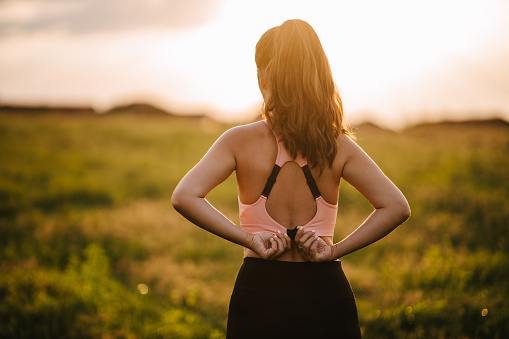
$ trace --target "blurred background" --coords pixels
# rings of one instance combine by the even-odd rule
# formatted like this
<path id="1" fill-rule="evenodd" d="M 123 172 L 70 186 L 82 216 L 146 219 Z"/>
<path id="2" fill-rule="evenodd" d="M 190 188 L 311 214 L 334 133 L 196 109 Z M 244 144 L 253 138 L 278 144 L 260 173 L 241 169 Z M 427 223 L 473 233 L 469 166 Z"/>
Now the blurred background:
<path id="1" fill-rule="evenodd" d="M 291 17 L 306 20 L 315 28 L 326 51 L 344 103 L 346 119 L 352 124 L 358 143 L 402 191 L 412 207 L 412 217 L 383 240 L 340 259 L 356 297 L 363 338 L 509 338 L 509 25 L 509 1 L 500 0 L 476 1 L 429 1 L 107 0 L 1 0 L 0 5 L 0 338 L 224 338 L 229 299 L 243 255 L 242 249 L 192 225 L 174 211 L 169 200 L 174 187 L 222 133 L 234 125 L 258 120 L 262 101 L 257 85 L 254 48 L 261 34 Z M 372 211 L 372 206 L 351 186 L 342 182 L 334 241 L 339 241 L 355 229 Z M 235 175 L 207 195 L 208 200 L 234 222 L 238 224 L 238 205 Z"/>
<path id="2" fill-rule="evenodd" d="M 254 45 L 266 30 L 290 18 L 300 18 L 307 21 L 315 28 L 329 57 L 336 81 L 342 93 L 348 118 L 355 123 L 367 120 L 396 129 L 418 122 L 448 119 L 509 117 L 509 4 L 503 0 L 475 1 L 329 1 L 310 1 L 158 0 L 74 0 L 3 0 L 0 4 L 0 102 L 4 105 L 42 105 L 89 106 L 101 113 L 116 106 L 141 102 L 155 105 L 169 111 L 181 113 L 203 113 L 222 121 L 235 122 L 249 120 L 258 114 L 260 103 L 254 60 Z"/>

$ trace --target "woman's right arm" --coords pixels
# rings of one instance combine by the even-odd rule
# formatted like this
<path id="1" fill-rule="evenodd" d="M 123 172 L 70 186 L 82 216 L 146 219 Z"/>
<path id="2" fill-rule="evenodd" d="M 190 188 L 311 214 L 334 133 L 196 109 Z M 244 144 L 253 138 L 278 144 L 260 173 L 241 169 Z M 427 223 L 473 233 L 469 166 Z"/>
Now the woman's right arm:
<path id="1" fill-rule="evenodd" d="M 232 129 L 221 136 L 202 159 L 187 173 L 174 190 L 171 201 L 174 208 L 188 220 L 198 226 L 212 233 L 232 242 L 251 249 L 261 257 L 267 259 L 271 259 L 280 255 L 289 247 L 288 242 L 283 235 L 264 234 L 252 235 L 242 230 L 210 204 L 206 199 L 207 194 L 215 187 L 227 179 L 236 168 L 235 148 L 239 143 L 239 134 L 237 130 Z"/>

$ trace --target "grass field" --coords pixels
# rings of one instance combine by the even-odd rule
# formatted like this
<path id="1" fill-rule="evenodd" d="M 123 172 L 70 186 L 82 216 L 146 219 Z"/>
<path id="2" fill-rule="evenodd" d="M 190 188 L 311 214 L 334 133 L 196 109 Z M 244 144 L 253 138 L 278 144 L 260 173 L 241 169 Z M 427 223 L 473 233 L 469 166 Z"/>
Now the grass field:
<path id="1" fill-rule="evenodd" d="M 68 337 L 91 338 L 224 338 L 229 295 L 243 257 L 241 248 L 209 234 L 188 223 L 173 210 L 170 203 L 171 192 L 180 179 L 199 159 L 227 127 L 210 122 L 172 117 L 125 114 L 95 115 L 27 114 L 0 114 L 0 338 L 45 338 Z M 364 338 L 509 338 L 509 127 L 505 122 L 417 125 L 397 133 L 365 125 L 356 130 L 358 142 L 407 196 L 412 208 L 412 218 L 384 239 L 369 247 L 342 258 L 343 266 L 356 296 Z M 370 205 L 348 184 L 342 183 L 335 240 L 339 240 L 357 227 L 371 211 Z M 233 176 L 210 194 L 209 200 L 236 223 L 238 219 L 236 185 Z"/>

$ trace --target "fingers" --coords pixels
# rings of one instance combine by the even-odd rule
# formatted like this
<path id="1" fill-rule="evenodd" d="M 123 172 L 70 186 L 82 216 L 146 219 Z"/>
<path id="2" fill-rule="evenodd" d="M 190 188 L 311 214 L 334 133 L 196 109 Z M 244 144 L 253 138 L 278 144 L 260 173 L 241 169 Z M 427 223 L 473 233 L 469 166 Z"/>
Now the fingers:
<path id="1" fill-rule="evenodd" d="M 292 242 L 290 237 L 286 234 L 282 233 L 279 231 L 278 230 L 277 235 L 277 236 L 282 240 L 285 251 L 286 250 L 290 248 L 291 248 L 291 242 Z"/>
<path id="2" fill-rule="evenodd" d="M 305 232 L 303 227 L 301 226 L 297 226 L 298 231 L 297 231 L 295 236 L 294 241 L 298 243 L 300 239 L 304 234 Z"/>
<path id="3" fill-rule="evenodd" d="M 317 252 L 318 248 L 319 244 L 320 246 L 320 241 L 314 241 L 309 248 L 309 252 L 312 253 Z M 317 239 L 315 240 L 318 240 L 318 237 L 316 237 Z"/>
<path id="4" fill-rule="evenodd" d="M 304 246 L 303 251 L 306 255 L 306 260 L 314 262 L 329 261 L 335 260 L 332 251 L 332 247 L 328 245 L 318 236 L 314 236 L 313 239 L 307 241 Z"/>
<path id="5" fill-rule="evenodd" d="M 291 240 L 288 235 L 284 234 L 279 231 L 278 231 L 276 235 L 273 238 L 275 241 L 277 245 L 277 249 L 273 255 L 272 254 L 272 258 L 276 257 L 282 254 L 290 248 L 291 244 Z"/>
<path id="6" fill-rule="evenodd" d="M 314 262 L 319 261 L 330 260 L 327 258 L 331 257 L 326 250 L 327 250 L 328 246 L 321 238 L 315 235 L 315 231 L 306 231 L 301 227 L 299 227 L 295 239 L 298 247 L 297 250 L 304 260 Z M 260 248 L 257 252 L 263 259 L 271 260 L 281 255 L 288 250 L 291 246 L 292 241 L 288 235 L 278 231 L 276 234 L 267 232 L 257 235 L 260 240 L 259 244 Z"/>
<path id="7" fill-rule="evenodd" d="M 319 261 L 319 247 L 323 241 L 322 239 L 316 236 L 312 237 L 314 238 L 312 242 L 310 242 L 309 241 L 305 244 L 307 251 L 309 259 L 307 260 L 314 261 Z M 309 243 L 309 248 L 308 246 L 307 248 L 308 244 Z"/>
<path id="8" fill-rule="evenodd" d="M 291 240 L 288 235 L 282 233 L 278 231 L 276 234 L 271 236 L 268 241 L 269 241 L 270 246 L 267 247 L 263 256 L 264 259 L 272 259 L 277 257 L 283 253 L 290 248 L 291 244 Z"/>
<path id="9" fill-rule="evenodd" d="M 314 236 L 315 232 L 314 230 L 308 232 L 304 232 L 302 227 L 297 233 L 296 237 L 296 241 L 299 247 L 304 247 L 304 245 L 310 238 Z M 298 232 L 302 232 L 301 235 L 297 241 L 297 235 L 300 233 Z"/>
<path id="10" fill-rule="evenodd" d="M 316 236 L 314 231 L 310 231 L 306 232 L 302 227 L 297 232 L 295 239 L 298 246 L 298 250 L 301 255 L 306 261 L 310 261 L 314 262 L 323 260 L 323 247 L 327 247 L 324 241 L 320 237 Z"/>
<path id="11" fill-rule="evenodd" d="M 268 242 L 269 246 L 265 247 L 263 251 L 259 255 L 264 259 L 271 259 L 276 251 L 277 251 L 277 243 L 273 236 L 272 237 L 268 239 Z"/>
<path id="12" fill-rule="evenodd" d="M 309 239 L 305 241 L 302 247 L 305 248 L 303 249 L 309 253 L 311 246 L 317 241 L 318 237 L 313 235 Z"/>
<path id="13" fill-rule="evenodd" d="M 311 246 L 317 243 L 318 237 L 313 235 L 314 236 L 309 237 L 304 243 L 302 247 L 303 247 L 303 251 L 305 254 L 308 260 L 312 259 Z"/>
<path id="14" fill-rule="evenodd" d="M 280 251 L 284 250 L 285 247 L 283 243 L 284 240 L 281 238 L 281 234 L 278 230 L 278 233 L 271 238 L 272 240 L 273 238 L 277 245 L 276 252 L 280 252 Z"/>
<path id="15" fill-rule="evenodd" d="M 308 261 L 310 261 L 309 254 L 309 247 L 312 243 L 314 238 L 315 231 L 313 231 L 305 232 L 303 228 L 299 226 L 299 228 L 294 239 L 298 246 L 298 251 L 303 258 Z"/>

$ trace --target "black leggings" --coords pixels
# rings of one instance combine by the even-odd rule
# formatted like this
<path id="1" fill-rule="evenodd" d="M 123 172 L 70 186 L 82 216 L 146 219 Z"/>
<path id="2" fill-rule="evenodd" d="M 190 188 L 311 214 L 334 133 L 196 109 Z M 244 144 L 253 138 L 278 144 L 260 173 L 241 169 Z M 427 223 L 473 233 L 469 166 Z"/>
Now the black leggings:
<path id="1" fill-rule="evenodd" d="M 339 261 L 326 262 L 320 263 L 271 261 L 247 257 L 240 268 L 230 302 L 227 329 L 227 339 L 249 338 L 361 338 L 356 305 L 353 293 Z"/>

